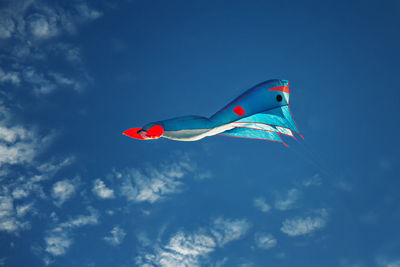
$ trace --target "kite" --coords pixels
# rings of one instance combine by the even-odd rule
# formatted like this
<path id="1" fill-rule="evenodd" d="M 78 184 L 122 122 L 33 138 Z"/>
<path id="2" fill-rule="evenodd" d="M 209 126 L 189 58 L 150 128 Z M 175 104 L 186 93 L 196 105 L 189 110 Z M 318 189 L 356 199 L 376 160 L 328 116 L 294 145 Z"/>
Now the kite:
<path id="1" fill-rule="evenodd" d="M 239 96 L 209 118 L 191 115 L 149 123 L 141 128 L 132 128 L 123 132 L 123 134 L 136 139 L 143 140 L 148 140 L 157 139 L 161 137 L 179 141 L 196 141 L 208 136 L 219 135 L 232 137 L 258 139 L 280 142 L 286 145 L 282 140 L 280 135 L 286 135 L 295 138 L 293 131 L 302 137 L 292 116 L 289 106 L 289 99 L 290 93 L 288 80 L 270 80 L 257 84 Z"/>

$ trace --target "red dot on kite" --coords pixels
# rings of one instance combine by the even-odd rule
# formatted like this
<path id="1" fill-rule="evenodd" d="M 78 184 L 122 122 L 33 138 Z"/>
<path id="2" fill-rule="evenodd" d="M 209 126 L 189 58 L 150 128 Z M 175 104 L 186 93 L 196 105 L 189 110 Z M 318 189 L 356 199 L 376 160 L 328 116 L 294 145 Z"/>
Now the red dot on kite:
<path id="1" fill-rule="evenodd" d="M 238 106 L 233 109 L 234 113 L 235 113 L 240 116 L 243 116 L 245 113 L 244 109 L 240 106 Z"/>
<path id="2" fill-rule="evenodd" d="M 162 126 L 158 125 L 155 125 L 153 126 L 147 131 L 146 136 L 152 138 L 157 138 L 161 137 L 162 133 L 163 135 L 164 130 Z"/>

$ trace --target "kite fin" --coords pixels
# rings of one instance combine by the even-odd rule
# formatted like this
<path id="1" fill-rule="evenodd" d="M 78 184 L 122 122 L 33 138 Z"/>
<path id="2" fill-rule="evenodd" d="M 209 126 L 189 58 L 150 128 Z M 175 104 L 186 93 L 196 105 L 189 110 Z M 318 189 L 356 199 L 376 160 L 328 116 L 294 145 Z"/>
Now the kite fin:
<path id="1" fill-rule="evenodd" d="M 246 127 L 236 127 L 235 125 L 235 128 L 226 131 L 219 134 L 218 135 L 233 137 L 242 138 L 258 139 L 271 141 L 280 142 L 287 146 L 282 140 L 280 137 L 278 132 L 274 131 L 258 129 Z"/>
<path id="2" fill-rule="evenodd" d="M 235 124 L 244 123 L 248 124 L 249 123 L 258 125 L 263 124 L 272 126 L 280 133 L 285 134 L 287 133 L 281 131 L 282 128 L 286 128 L 291 134 L 287 134 L 293 136 L 292 131 L 298 134 L 303 138 L 304 137 L 300 134 L 289 107 L 290 106 L 286 105 L 263 112 L 255 114 L 251 116 L 243 118 L 235 122 Z"/>

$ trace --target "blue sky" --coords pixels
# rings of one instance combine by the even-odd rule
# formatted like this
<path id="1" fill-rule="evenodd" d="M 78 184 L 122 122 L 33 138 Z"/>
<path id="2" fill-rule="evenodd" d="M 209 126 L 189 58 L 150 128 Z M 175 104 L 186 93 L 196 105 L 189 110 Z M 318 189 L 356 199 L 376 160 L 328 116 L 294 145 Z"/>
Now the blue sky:
<path id="1" fill-rule="evenodd" d="M 399 73 L 400 21 L 399 1 L 82 1 L 7 0 L 0 3 L 0 266 L 341 266 L 400 266 L 400 223 L 398 157 Z M 154 121 L 190 114 L 209 116 L 253 85 L 268 79 L 286 79 L 290 81 L 291 109 L 305 141 L 286 140 L 288 148 L 279 143 L 214 136 L 194 142 L 178 142 L 169 140 L 137 141 L 122 135 L 122 131 Z"/>

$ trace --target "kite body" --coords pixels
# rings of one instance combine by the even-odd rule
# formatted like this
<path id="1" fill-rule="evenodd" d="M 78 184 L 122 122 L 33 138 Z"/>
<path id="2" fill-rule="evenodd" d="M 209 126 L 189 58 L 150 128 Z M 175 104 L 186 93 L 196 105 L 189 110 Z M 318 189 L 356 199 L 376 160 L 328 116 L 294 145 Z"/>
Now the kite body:
<path id="1" fill-rule="evenodd" d="M 133 138 L 142 140 L 155 139 L 162 137 L 174 140 L 183 141 L 196 141 L 208 136 L 219 135 L 234 137 L 261 139 L 283 142 L 279 135 L 282 134 L 294 137 L 293 132 L 299 133 L 296 125 L 292 117 L 289 106 L 289 98 L 290 94 L 288 81 L 284 80 L 270 80 L 261 83 L 251 88 L 235 99 L 209 118 L 198 116 L 186 116 L 150 123 L 141 128 L 132 128 L 122 133 Z"/>

